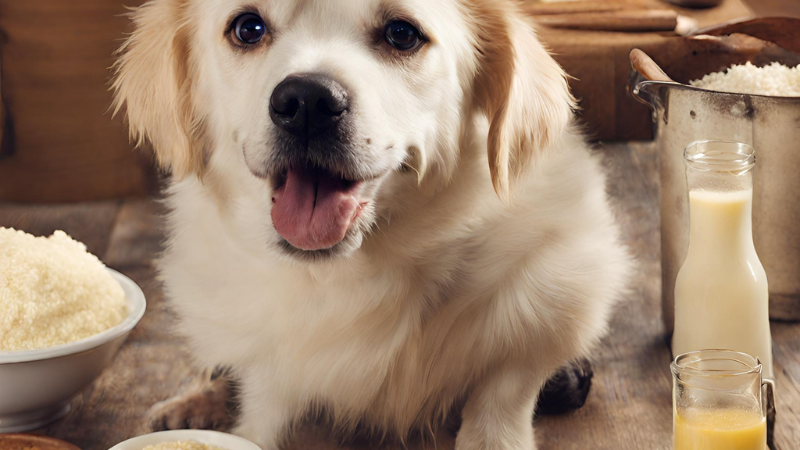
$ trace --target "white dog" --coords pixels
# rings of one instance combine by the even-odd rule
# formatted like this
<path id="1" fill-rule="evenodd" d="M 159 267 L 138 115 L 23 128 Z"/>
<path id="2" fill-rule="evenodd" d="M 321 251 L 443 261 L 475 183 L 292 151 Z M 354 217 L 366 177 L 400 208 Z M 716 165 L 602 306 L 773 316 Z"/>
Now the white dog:
<path id="1" fill-rule="evenodd" d="M 587 353 L 603 334 L 613 304 L 625 288 L 629 263 L 606 199 L 604 176 L 572 122 L 572 101 L 563 71 L 546 52 L 511 0 L 153 0 L 132 13 L 137 28 L 122 49 L 114 82 L 117 110 L 125 104 L 132 136 L 151 141 L 160 163 L 174 175 L 167 193 L 169 242 L 159 268 L 198 362 L 231 367 L 241 382 L 241 416 L 235 432 L 271 450 L 276 449 L 300 419 L 323 409 L 339 430 L 367 429 L 400 436 L 439 425 L 452 411 L 461 414 L 457 450 L 535 449 L 531 418 L 541 385 L 565 361 Z"/>

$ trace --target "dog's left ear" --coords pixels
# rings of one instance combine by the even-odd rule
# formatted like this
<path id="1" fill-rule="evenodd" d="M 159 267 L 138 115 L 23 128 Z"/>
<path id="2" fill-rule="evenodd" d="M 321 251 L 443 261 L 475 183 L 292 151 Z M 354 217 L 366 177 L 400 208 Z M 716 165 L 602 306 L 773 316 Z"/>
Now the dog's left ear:
<path id="1" fill-rule="evenodd" d="M 192 97 L 193 88 L 190 70 L 188 37 L 190 21 L 185 17 L 184 0 L 151 0 L 130 13 L 136 30 L 125 42 L 118 52 L 118 59 L 114 67 L 115 74 L 111 86 L 114 91 L 114 114 L 126 105 L 126 113 L 131 139 L 139 145 L 146 140 L 151 142 L 158 162 L 162 168 L 171 172 L 177 181 L 192 173 L 202 176 L 203 169 L 203 125 L 193 106 Z"/>
<path id="2" fill-rule="evenodd" d="M 512 3 L 489 0 L 468 0 L 475 23 L 479 63 L 475 86 L 476 102 L 489 119 L 488 156 L 491 175 L 494 188 L 500 198 L 509 203 L 513 182 L 529 165 L 536 154 L 544 150 L 563 134 L 570 123 L 575 102 L 569 91 L 565 73 L 540 43 L 534 30 Z"/>

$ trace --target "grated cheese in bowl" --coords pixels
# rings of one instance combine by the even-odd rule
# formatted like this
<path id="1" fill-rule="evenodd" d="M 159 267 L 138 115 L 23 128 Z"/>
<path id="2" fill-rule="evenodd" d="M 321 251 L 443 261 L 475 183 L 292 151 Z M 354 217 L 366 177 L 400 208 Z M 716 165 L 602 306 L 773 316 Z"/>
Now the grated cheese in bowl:
<path id="1" fill-rule="evenodd" d="M 734 65 L 724 71 L 707 74 L 702 79 L 690 81 L 692 86 L 710 90 L 725 92 L 770 96 L 793 97 L 800 96 L 800 65 L 794 68 L 788 67 L 776 62 L 763 67 L 758 67 L 749 62 L 743 65 Z"/>
<path id="2" fill-rule="evenodd" d="M 98 258 L 86 251 L 85 245 L 74 240 L 62 231 L 57 231 L 49 238 L 37 237 L 13 229 L 0 227 L 0 352 L 41 349 L 74 342 L 100 333 L 121 323 L 128 314 L 127 300 L 121 286 L 112 277 Z"/>
<path id="3" fill-rule="evenodd" d="M 205 444 L 190 440 L 182 441 L 165 442 L 145 447 L 141 450 L 224 450 L 222 448 Z"/>

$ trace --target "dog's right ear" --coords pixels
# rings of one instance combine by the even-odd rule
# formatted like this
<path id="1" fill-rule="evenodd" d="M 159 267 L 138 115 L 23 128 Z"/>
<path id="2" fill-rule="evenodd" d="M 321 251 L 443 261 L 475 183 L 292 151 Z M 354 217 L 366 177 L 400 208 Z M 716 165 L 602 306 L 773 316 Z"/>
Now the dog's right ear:
<path id="1" fill-rule="evenodd" d="M 136 29 L 118 51 L 118 59 L 114 66 L 114 77 L 111 85 L 115 95 L 113 106 L 115 115 L 125 104 L 131 140 L 141 145 L 146 139 L 151 142 L 161 167 L 170 170 L 178 180 L 191 173 L 201 174 L 203 163 L 202 150 L 199 144 L 200 125 L 192 105 L 192 89 L 189 72 L 188 22 L 184 17 L 186 13 L 182 6 L 184 0 L 152 0 L 130 13 Z"/>
<path id="2" fill-rule="evenodd" d="M 531 25 L 516 3 L 509 0 L 465 0 L 474 24 L 475 46 L 480 60 L 475 82 L 475 100 L 490 122 L 487 146 L 491 178 L 498 197 L 510 203 L 513 183 L 532 163 L 535 159 L 563 135 L 572 120 L 574 100 L 569 91 L 565 73 L 543 46 Z"/>

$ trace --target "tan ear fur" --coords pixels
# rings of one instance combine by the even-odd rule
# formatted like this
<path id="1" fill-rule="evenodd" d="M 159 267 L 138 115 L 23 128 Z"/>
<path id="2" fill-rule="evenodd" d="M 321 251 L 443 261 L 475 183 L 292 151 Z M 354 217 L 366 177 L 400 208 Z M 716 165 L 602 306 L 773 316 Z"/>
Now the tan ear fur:
<path id="1" fill-rule="evenodd" d="M 488 158 L 493 185 L 499 197 L 508 203 L 511 199 L 512 183 L 529 165 L 534 156 L 548 147 L 563 134 L 570 123 L 575 102 L 569 91 L 565 73 L 540 43 L 533 28 L 525 21 L 513 2 L 497 0 L 470 0 L 476 28 L 478 53 L 481 57 L 475 85 L 476 101 L 489 119 Z"/>
<path id="2" fill-rule="evenodd" d="M 201 123 L 194 111 L 191 100 L 192 92 L 191 77 L 189 73 L 189 27 L 184 5 L 187 0 L 152 0 L 130 13 L 136 29 L 118 51 L 119 57 L 115 64 L 112 85 L 115 95 L 113 106 L 115 115 L 125 103 L 131 140 L 140 145 L 146 140 L 151 141 L 160 166 L 170 170 L 178 180 L 192 172 L 202 176 L 203 160 L 201 138 Z"/>

